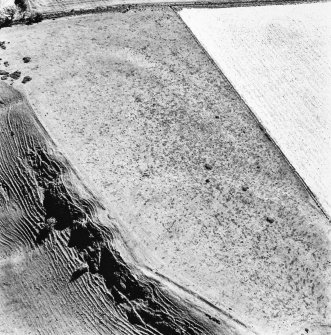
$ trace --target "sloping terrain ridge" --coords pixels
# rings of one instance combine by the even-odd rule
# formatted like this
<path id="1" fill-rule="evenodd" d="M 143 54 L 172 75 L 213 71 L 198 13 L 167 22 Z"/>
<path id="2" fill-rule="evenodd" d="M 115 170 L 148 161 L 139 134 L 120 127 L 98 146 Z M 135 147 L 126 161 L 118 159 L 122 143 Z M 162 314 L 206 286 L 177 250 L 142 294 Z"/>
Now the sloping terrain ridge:
<path id="1" fill-rule="evenodd" d="M 0 224 L 0 321 L 0 334 L 7 334 L 162 334 L 166 335 L 231 334 L 239 334 L 235 322 L 228 322 L 200 311 L 187 299 L 169 290 L 157 280 L 143 274 L 120 237 L 120 228 L 97 199 L 89 192 L 66 160 L 57 150 L 45 131 L 36 118 L 32 109 L 20 93 L 4 83 L 0 83 L 0 158 L 0 205 L 1 209 Z"/>

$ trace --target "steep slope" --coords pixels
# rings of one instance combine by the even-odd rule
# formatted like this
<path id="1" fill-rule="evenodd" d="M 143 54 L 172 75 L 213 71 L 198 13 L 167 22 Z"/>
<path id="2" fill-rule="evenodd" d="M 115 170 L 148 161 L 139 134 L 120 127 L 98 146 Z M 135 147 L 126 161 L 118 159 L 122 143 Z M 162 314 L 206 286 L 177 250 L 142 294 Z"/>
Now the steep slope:
<path id="1" fill-rule="evenodd" d="M 1 294 L 0 329 L 1 334 L 21 333 L 44 334 L 181 334 L 193 335 L 204 334 L 239 334 L 234 321 L 216 318 L 197 309 L 183 293 L 169 290 L 159 281 L 144 274 L 135 263 L 129 250 L 121 240 L 118 222 L 110 217 L 104 207 L 86 188 L 64 157 L 60 154 L 34 115 L 33 111 L 21 94 L 6 84 L 0 83 L 0 121 L 1 127 L 0 144 L 0 204 L 1 208 L 0 227 L 0 290 Z"/>

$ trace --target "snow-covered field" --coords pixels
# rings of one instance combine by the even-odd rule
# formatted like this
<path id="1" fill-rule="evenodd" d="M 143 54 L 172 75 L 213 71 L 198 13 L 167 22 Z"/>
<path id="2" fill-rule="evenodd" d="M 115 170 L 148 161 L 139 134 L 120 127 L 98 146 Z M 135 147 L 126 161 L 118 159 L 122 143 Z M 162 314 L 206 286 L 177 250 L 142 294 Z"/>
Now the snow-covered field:
<path id="1" fill-rule="evenodd" d="M 261 122 L 325 209 L 331 216 L 331 101 L 330 94 L 331 72 L 331 4 L 327 3 L 219 9 L 183 9 L 179 14 L 211 56 Z"/>

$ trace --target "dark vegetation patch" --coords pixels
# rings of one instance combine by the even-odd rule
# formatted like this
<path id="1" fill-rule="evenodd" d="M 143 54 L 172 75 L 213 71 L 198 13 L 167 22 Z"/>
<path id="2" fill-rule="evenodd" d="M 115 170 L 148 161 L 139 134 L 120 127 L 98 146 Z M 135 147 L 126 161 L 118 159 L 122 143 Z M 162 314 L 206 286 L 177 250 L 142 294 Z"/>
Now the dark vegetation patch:
<path id="1" fill-rule="evenodd" d="M 211 164 L 207 163 L 205 163 L 204 166 L 206 170 L 212 170 L 213 166 Z"/>
<path id="2" fill-rule="evenodd" d="M 17 7 L 23 12 L 26 12 L 27 10 L 27 1 L 25 0 L 15 0 L 14 2 Z"/>
<path id="3" fill-rule="evenodd" d="M 20 71 L 16 71 L 14 72 L 9 75 L 12 79 L 16 80 L 20 78 L 21 74 L 21 72 Z"/>
<path id="4" fill-rule="evenodd" d="M 76 269 L 72 274 L 71 279 L 70 277 L 70 282 L 72 282 L 76 280 L 81 277 L 84 273 L 88 272 L 88 266 L 85 264 L 83 264 L 83 265 Z"/>
<path id="5" fill-rule="evenodd" d="M 43 15 L 41 13 L 35 12 L 37 13 L 32 13 L 24 20 L 27 25 L 31 25 L 32 24 L 41 22 L 43 19 Z"/>
<path id="6" fill-rule="evenodd" d="M 138 273 L 126 264 L 120 254 L 112 245 L 113 235 L 110 229 L 101 225 L 94 213 L 93 204 L 68 190 L 63 183 L 63 177 L 66 173 L 66 166 L 54 160 L 40 147 L 28 153 L 28 162 L 35 174 L 36 180 L 44 196 L 43 203 L 45 222 L 41 224 L 35 240 L 38 245 L 45 243 L 54 231 L 69 229 L 69 238 L 67 247 L 76 249 L 83 260 L 83 264 L 72 273 L 69 283 L 75 281 L 85 274 L 88 273 L 101 275 L 104 280 L 110 296 L 115 308 L 123 314 L 132 325 L 145 328 L 158 334 L 171 335 L 187 335 L 210 334 L 208 330 L 193 317 L 188 308 L 181 304 L 169 294 L 159 288 L 158 283 Z"/>
<path id="7" fill-rule="evenodd" d="M 29 76 L 25 76 L 22 81 L 23 85 L 24 84 L 32 80 L 33 79 Z"/>
<path id="8" fill-rule="evenodd" d="M 20 5 L 22 5 L 24 9 L 26 5 L 24 0 L 18 0 L 20 4 L 16 7 L 13 7 L 5 8 L 1 14 L 0 12 L 0 29 L 3 28 L 12 26 L 14 24 L 20 24 L 24 23 L 28 25 L 29 25 L 41 22 L 44 18 L 42 14 L 38 12 L 30 12 L 26 10 L 28 9 L 23 10 L 21 9 Z"/>
<path id="9" fill-rule="evenodd" d="M 9 17 L 11 16 L 0 16 L 0 28 L 6 27 L 10 27 L 13 23 L 13 18 Z"/>
<path id="10" fill-rule="evenodd" d="M 7 80 L 8 78 L 9 77 L 15 80 L 18 80 L 21 76 L 21 71 L 16 70 L 15 72 L 9 73 L 8 71 L 1 69 L 0 68 L 0 72 L 1 80 Z M 24 76 L 22 81 L 23 85 L 32 80 L 33 79 L 29 76 Z M 0 48 L 3 48 L 1 49 L 6 50 L 6 41 L 0 41 Z M 24 63 L 28 63 L 31 61 L 31 57 L 26 57 L 28 56 L 22 58 L 22 59 Z M 9 64 L 6 60 L 3 65 L 8 68 Z M 8 44 L 11 42 L 7 42 Z"/>

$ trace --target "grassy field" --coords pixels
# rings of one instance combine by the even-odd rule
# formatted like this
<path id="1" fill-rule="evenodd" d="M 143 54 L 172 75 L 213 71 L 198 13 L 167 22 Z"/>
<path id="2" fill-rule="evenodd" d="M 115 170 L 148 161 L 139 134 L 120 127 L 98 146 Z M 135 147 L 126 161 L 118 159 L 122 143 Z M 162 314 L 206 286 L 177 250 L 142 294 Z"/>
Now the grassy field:
<path id="1" fill-rule="evenodd" d="M 331 119 L 330 115 L 331 101 L 330 87 L 331 79 L 331 7 L 330 3 L 270 7 L 203 10 L 183 10 L 181 16 L 222 70 L 264 126 L 293 166 L 316 196 L 316 197 L 331 218 Z"/>
<path id="2" fill-rule="evenodd" d="M 308 329 L 309 334 L 322 334 L 326 320 L 330 271 L 328 267 L 329 255 L 328 222 L 281 154 L 259 126 L 249 109 L 225 77 L 211 61 L 174 11 L 169 8 L 131 9 L 125 13 L 107 13 L 44 21 L 36 25 L 1 29 L 2 39 L 9 43 L 2 53 L 1 69 L 21 72 L 21 77 L 29 76 L 33 79 L 24 85 L 21 80 L 7 79 L 16 88 L 24 92 L 33 108 L 53 139 L 78 170 L 84 181 L 114 211 L 121 217 L 123 237 L 132 248 L 144 251 L 138 256 L 150 267 L 209 300 L 212 304 L 248 325 L 261 334 L 302 334 Z M 22 57 L 31 57 L 31 62 L 23 63 Z M 5 67 L 3 61 L 9 61 L 9 66 Z"/>
<path id="3" fill-rule="evenodd" d="M 254 334 L 228 316 L 216 313 L 200 300 L 151 272 L 143 271 L 140 264 L 135 261 L 134 256 L 121 237 L 122 228 L 120 222 L 97 200 L 57 148 L 37 118 L 23 95 L 1 81 L 0 86 L 0 123 L 2 131 L 0 137 L 1 214 L 0 221 L 0 334 L 105 334 L 128 335 L 175 335 L 179 334 L 196 335 L 205 334 L 250 335 Z"/>

